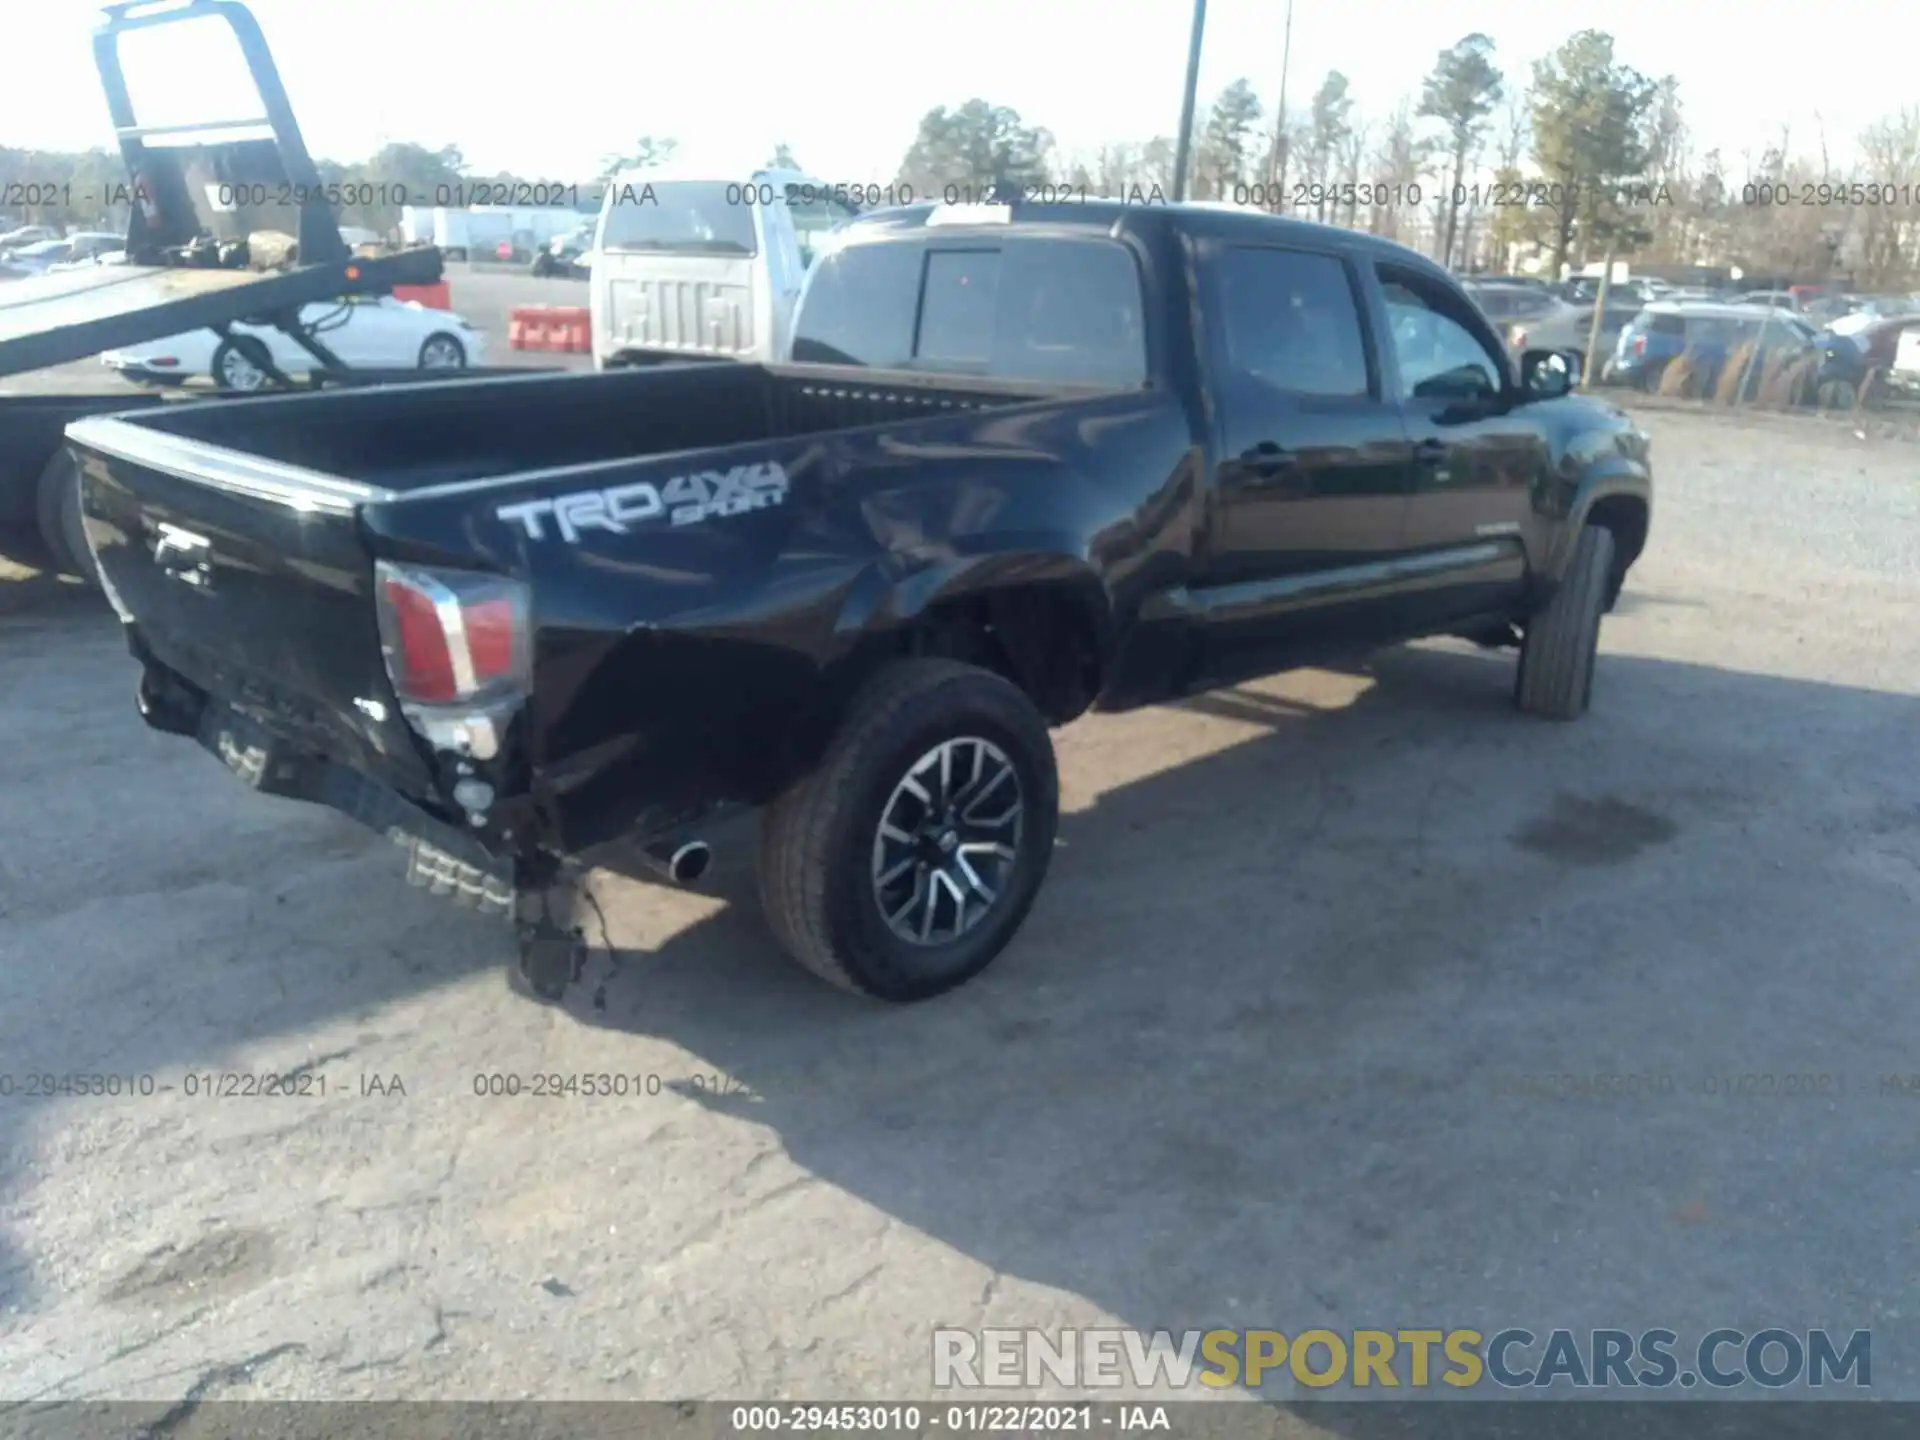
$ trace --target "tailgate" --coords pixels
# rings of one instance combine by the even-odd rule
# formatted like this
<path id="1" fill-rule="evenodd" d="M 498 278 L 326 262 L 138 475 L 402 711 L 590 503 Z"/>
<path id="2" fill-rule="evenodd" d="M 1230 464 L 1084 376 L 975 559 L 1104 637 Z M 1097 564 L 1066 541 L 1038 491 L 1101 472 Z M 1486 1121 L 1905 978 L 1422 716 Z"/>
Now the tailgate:
<path id="1" fill-rule="evenodd" d="M 318 755 L 373 776 L 412 797 L 432 797 L 432 774 L 400 712 L 384 666 L 373 593 L 373 560 L 362 542 L 355 506 L 376 493 L 358 485 L 145 428 L 134 418 L 99 417 L 76 422 L 66 433 L 79 461 L 86 526 L 109 595 L 126 624 L 135 655 L 159 662 L 210 695 Z"/>

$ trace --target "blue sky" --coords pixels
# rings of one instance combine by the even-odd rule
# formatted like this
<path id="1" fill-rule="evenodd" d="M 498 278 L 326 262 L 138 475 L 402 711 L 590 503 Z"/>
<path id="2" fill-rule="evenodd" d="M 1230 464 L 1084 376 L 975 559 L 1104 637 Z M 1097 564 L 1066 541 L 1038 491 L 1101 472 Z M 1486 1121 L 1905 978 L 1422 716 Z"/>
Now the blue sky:
<path id="1" fill-rule="evenodd" d="M 873 0 L 713 0 L 669 5 L 593 0 L 254 0 L 313 151 L 328 158 L 359 159 L 390 138 L 460 144 L 477 167 L 540 176 L 578 176 L 641 133 L 670 134 L 723 170 L 758 163 L 781 140 L 822 180 L 853 183 L 889 178 L 927 108 L 976 96 L 1013 107 L 1073 149 L 1175 129 L 1191 11 L 1183 0 L 965 0 L 965 4 L 877 3 Z M 1380 116 L 1416 87 L 1439 50 L 1474 28 L 1490 34 L 1511 74 L 1583 25 L 1611 29 L 1627 62 L 1680 76 L 1695 132 L 1730 155 L 1760 151 L 1790 121 L 1796 148 L 1817 154 L 1819 121 L 1838 160 L 1864 124 L 1914 99 L 1905 45 L 1859 43 L 1888 24 L 1863 0 L 1829 0 L 1813 13 L 1780 12 L 1782 35 L 1770 34 L 1761 8 L 1619 0 L 1604 6 L 1502 3 L 1456 8 L 1409 0 L 1364 4 L 1296 0 L 1290 102 L 1300 106 L 1329 67 L 1348 73 L 1363 115 Z M 4 23 L 8 71 L 0 90 L 0 145 L 74 149 L 104 143 L 107 124 L 86 38 L 97 9 L 83 0 L 13 0 Z M 155 122 L 187 121 L 232 108 L 233 48 L 190 26 L 129 41 L 129 76 Z M 1201 97 L 1245 73 L 1271 106 L 1280 64 L 1285 0 L 1210 0 Z M 1814 25 L 1833 41 L 1827 62 L 1796 66 Z"/>

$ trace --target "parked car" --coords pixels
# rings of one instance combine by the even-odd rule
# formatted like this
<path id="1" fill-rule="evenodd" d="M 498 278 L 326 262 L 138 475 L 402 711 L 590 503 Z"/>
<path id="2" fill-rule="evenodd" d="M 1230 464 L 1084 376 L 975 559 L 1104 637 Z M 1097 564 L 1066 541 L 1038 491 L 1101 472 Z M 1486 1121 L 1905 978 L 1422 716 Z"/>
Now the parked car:
<path id="1" fill-rule="evenodd" d="M 15 251 L 33 245 L 56 241 L 61 238 L 59 231 L 49 226 L 35 224 L 17 227 L 0 235 L 0 258 L 5 258 Z"/>
<path id="2" fill-rule="evenodd" d="M 1463 282 L 1463 287 L 1488 318 L 1501 325 L 1524 319 L 1532 319 L 1567 309 L 1566 303 L 1544 287 L 1493 282 L 1476 279 Z"/>
<path id="3" fill-rule="evenodd" d="M 91 251 L 78 258 L 72 258 L 47 266 L 45 273 L 51 274 L 89 268 L 101 265 L 122 264 L 126 262 L 126 253 L 121 248 L 109 251 Z"/>
<path id="4" fill-rule="evenodd" d="M 31 243 L 17 248 L 7 253 L 5 260 L 8 266 L 28 276 L 43 274 L 53 265 L 67 259 L 71 252 L 71 246 L 64 238 Z"/>
<path id="5" fill-rule="evenodd" d="M 1909 328 L 1900 333 L 1895 346 L 1893 362 L 1883 378 L 1888 392 L 1909 400 L 1920 398 L 1920 329 Z"/>
<path id="6" fill-rule="evenodd" d="M 1519 649 L 1515 702 L 1524 713 L 1570 721 L 1588 708 L 1601 622 L 1646 543 L 1652 502 L 1649 441 L 1618 408 L 1569 393 L 1564 362 L 1536 351 L 1514 366 L 1491 324 L 1444 269 L 1414 251 L 1365 234 L 1255 212 L 1091 202 L 1064 206 L 908 206 L 855 221 L 812 269 L 796 314 L 793 365 L 700 364 L 283 396 L 230 405 L 174 406 L 73 424 L 89 538 L 140 670 L 139 711 L 154 729 L 194 737 L 261 791 L 332 804 L 409 843 L 420 882 L 518 915 L 523 988 L 556 999 L 580 973 L 581 941 L 539 904 L 594 854 L 625 846 L 681 881 L 705 868 L 698 828 L 729 802 L 761 807 L 760 893 L 774 936 L 802 964 L 840 986 L 888 1001 L 925 1000 L 980 973 L 1019 930 L 1052 859 L 1060 793 L 1048 731 L 1093 708 L 1123 710 L 1427 633 Z"/>
<path id="7" fill-rule="evenodd" d="M 1683 354 L 1689 355 L 1700 384 L 1708 388 L 1717 383 L 1718 371 L 1728 356 L 1749 341 L 1758 342 L 1766 364 L 1781 350 L 1796 355 L 1816 345 L 1818 332 L 1800 318 L 1763 305 L 1668 302 L 1649 303 L 1622 331 L 1603 376 L 1609 382 L 1656 390 L 1668 364 Z"/>
<path id="8" fill-rule="evenodd" d="M 1871 402 L 1889 390 L 1889 376 L 1896 367 L 1899 347 L 1907 333 L 1920 331 L 1920 314 L 1871 317 L 1866 325 L 1851 327 L 1843 332 L 1835 328 L 1822 332 L 1817 339 L 1823 357 L 1816 384 L 1816 402 L 1824 408 L 1851 409 L 1863 396 Z"/>
<path id="9" fill-rule="evenodd" d="M 126 242 L 124 235 L 104 232 L 80 232 L 56 239 L 39 241 L 12 251 L 7 257 L 7 263 L 31 274 L 43 274 L 55 268 L 94 260 L 109 253 L 122 251 Z"/>
<path id="10" fill-rule="evenodd" d="M 308 306 L 300 313 L 303 324 L 312 326 L 321 343 L 350 367 L 387 369 L 460 369 L 483 362 L 485 337 L 458 314 L 384 296 L 352 296 L 339 301 Z M 233 325 L 228 339 L 209 329 L 103 353 L 101 361 L 131 381 L 153 385 L 176 385 L 190 378 L 210 376 L 218 387 L 236 392 L 269 389 L 274 382 L 265 361 L 287 375 L 311 372 L 316 358 L 286 332 L 272 327 Z"/>
<path id="11" fill-rule="evenodd" d="M 1796 312 L 1801 309 L 1802 303 L 1800 296 L 1789 290 L 1753 290 L 1739 293 L 1734 299 L 1734 304 L 1762 306 Z"/>
<path id="12" fill-rule="evenodd" d="M 1659 298 L 1668 298 L 1662 282 L 1653 282 L 1637 279 L 1630 279 L 1609 284 L 1607 293 L 1609 306 L 1618 303 L 1640 306 Z M 1598 301 L 1600 284 L 1598 277 L 1579 277 L 1562 283 L 1559 293 L 1568 303 L 1590 307 Z"/>
<path id="13" fill-rule="evenodd" d="M 1588 351 L 1592 338 L 1593 305 L 1568 307 L 1509 325 L 1507 335 L 1510 350 L 1517 355 L 1529 349 L 1544 349 L 1570 354 L 1578 374 L 1585 375 L 1588 362 Z M 1597 354 L 1603 358 L 1611 353 L 1621 332 L 1643 308 L 1632 302 L 1614 303 L 1611 289 L 1602 321 Z"/>
<path id="14" fill-rule="evenodd" d="M 1852 302 L 1847 311 L 1828 322 L 1828 327 L 1841 334 L 1847 334 L 1867 328 L 1884 319 L 1920 313 L 1920 304 L 1910 295 L 1881 295 L 1877 296 L 1850 297 Z"/>
<path id="15" fill-rule="evenodd" d="M 592 249 L 596 224 L 590 221 L 574 231 L 553 238 L 548 244 L 537 251 L 532 262 L 531 273 L 537 277 L 563 276 L 583 273 L 591 267 L 581 262 Z"/>
<path id="16" fill-rule="evenodd" d="M 1464 283 L 1483 285 L 1516 285 L 1549 290 L 1553 289 L 1553 283 L 1544 277 L 1513 274 L 1475 274 L 1460 277 Z"/>

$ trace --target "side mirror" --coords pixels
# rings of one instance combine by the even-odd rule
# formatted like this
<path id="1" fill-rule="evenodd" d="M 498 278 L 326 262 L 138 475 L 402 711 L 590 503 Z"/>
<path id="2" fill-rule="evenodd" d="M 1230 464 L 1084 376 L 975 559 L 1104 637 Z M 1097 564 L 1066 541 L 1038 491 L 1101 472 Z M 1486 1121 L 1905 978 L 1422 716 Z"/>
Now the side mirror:
<path id="1" fill-rule="evenodd" d="M 1571 352 L 1529 349 L 1521 357 L 1521 389 L 1529 399 L 1550 399 L 1567 395 L 1578 385 L 1580 378 L 1578 363 Z"/>

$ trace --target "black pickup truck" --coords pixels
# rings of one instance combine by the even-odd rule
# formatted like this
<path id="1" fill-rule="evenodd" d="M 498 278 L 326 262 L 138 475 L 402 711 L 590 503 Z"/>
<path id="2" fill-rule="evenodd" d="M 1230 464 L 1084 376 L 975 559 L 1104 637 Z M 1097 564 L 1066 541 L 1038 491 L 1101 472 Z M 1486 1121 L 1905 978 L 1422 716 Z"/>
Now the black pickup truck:
<path id="1" fill-rule="evenodd" d="M 706 863 L 697 828 L 721 806 L 763 806 L 759 861 L 764 911 L 781 945 L 827 980 L 888 1001 L 928 998 L 976 975 L 1009 942 L 1042 884 L 1054 842 L 1058 786 L 1048 727 L 1427 634 L 1519 647 L 1516 703 L 1532 715 L 1571 720 L 1588 707 L 1599 625 L 1649 534 L 1649 442 L 1619 410 L 1575 394 L 1565 357 L 1531 352 L 1514 365 L 1487 321 L 1444 270 L 1406 249 L 1363 235 L 1248 212 L 1090 203 L 1039 207 L 909 207 L 853 221 L 816 264 L 799 307 L 792 364 L 697 366 L 263 398 L 74 424 L 88 538 L 137 660 L 139 710 L 157 728 L 195 737 L 261 790 L 331 804 L 411 845 L 415 878 L 501 904 L 521 921 L 520 983 L 549 998 L 579 975 L 580 946 L 544 905 L 610 846 L 630 847 L 682 881 Z"/>

